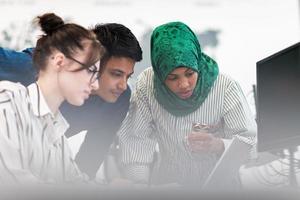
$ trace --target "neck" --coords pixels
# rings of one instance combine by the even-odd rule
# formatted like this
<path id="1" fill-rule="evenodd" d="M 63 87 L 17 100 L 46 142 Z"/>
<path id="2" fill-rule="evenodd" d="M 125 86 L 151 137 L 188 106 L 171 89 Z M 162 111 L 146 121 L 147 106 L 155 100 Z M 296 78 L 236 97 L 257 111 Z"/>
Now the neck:
<path id="1" fill-rule="evenodd" d="M 57 114 L 58 111 L 61 104 L 64 100 L 64 99 L 60 92 L 59 88 L 57 84 L 57 80 L 53 80 L 53 78 L 45 76 L 40 76 L 37 82 L 37 83 L 41 91 L 49 108 L 53 114 Z"/>

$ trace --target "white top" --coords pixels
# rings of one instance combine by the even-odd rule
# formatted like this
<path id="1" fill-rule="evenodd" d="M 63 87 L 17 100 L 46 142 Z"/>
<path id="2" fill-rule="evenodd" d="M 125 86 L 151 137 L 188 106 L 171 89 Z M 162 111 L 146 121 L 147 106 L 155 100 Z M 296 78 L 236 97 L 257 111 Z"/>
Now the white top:
<path id="1" fill-rule="evenodd" d="M 48 182 L 53 183 L 85 179 L 86 177 L 80 172 L 71 156 L 71 152 L 68 145 L 66 137 L 64 135 L 69 125 L 59 111 L 56 115 L 51 112 L 47 104 L 41 91 L 35 82 L 26 88 L 22 84 L 5 81 L 0 81 L 0 173 L 0 183 L 6 184 Z"/>
<path id="2" fill-rule="evenodd" d="M 214 166 L 219 156 L 211 153 L 194 156 L 185 146 L 185 138 L 191 131 L 193 121 L 216 126 L 221 126 L 215 136 L 225 139 L 231 139 L 234 134 L 241 140 L 255 147 L 256 141 L 256 123 L 251 113 L 242 91 L 237 83 L 227 76 L 220 73 L 206 99 L 200 107 L 195 111 L 185 116 L 178 117 L 174 116 L 168 112 L 159 104 L 154 95 L 153 82 L 153 72 L 152 68 L 148 68 L 140 75 L 134 92 L 132 96 L 129 112 L 122 125 L 118 133 L 120 139 L 121 159 L 122 164 L 125 165 L 125 175 L 129 178 L 138 181 L 143 181 L 148 178 L 150 172 L 151 164 L 154 159 L 154 155 L 156 143 L 158 142 L 161 160 L 159 168 L 153 172 L 152 181 L 160 183 L 175 182 L 184 184 L 195 183 L 203 183 Z"/>

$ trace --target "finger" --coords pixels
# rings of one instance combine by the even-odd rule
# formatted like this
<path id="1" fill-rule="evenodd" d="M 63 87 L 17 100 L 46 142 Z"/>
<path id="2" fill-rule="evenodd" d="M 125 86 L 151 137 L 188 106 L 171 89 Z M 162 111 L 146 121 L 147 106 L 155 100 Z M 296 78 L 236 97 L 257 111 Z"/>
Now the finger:
<path id="1" fill-rule="evenodd" d="M 196 151 L 200 150 L 204 150 L 209 149 L 210 146 L 209 143 L 205 142 L 195 142 L 191 144 L 191 148 L 194 150 L 198 150 Z"/>
<path id="2" fill-rule="evenodd" d="M 209 152 L 211 151 L 213 147 L 211 142 L 194 142 L 193 144 L 192 142 L 191 148 L 192 148 L 196 151 L 202 151 Z"/>
<path id="3" fill-rule="evenodd" d="M 192 133 L 188 135 L 188 137 L 189 141 L 198 140 L 204 140 L 202 141 L 210 140 L 212 139 L 211 134 L 207 133 Z"/>
<path id="4" fill-rule="evenodd" d="M 193 146 L 192 148 L 192 152 L 201 153 L 207 153 L 208 151 L 208 149 L 202 146 Z"/>

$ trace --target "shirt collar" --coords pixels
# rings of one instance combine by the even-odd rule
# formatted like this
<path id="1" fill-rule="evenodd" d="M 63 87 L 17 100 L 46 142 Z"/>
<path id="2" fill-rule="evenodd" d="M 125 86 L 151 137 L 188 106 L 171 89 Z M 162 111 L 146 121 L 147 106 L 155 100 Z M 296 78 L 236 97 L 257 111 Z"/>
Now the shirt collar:
<path id="1" fill-rule="evenodd" d="M 55 116 L 54 114 L 50 109 L 44 97 L 42 92 L 37 83 L 32 83 L 27 87 L 28 89 L 29 97 L 31 102 L 34 115 L 38 117 L 43 117 L 47 115 L 49 115 L 51 118 L 55 127 L 56 131 L 54 132 L 58 133 L 50 136 L 52 141 L 54 141 L 64 134 L 69 127 L 68 123 L 63 116 L 59 110 Z"/>
<path id="2" fill-rule="evenodd" d="M 33 83 L 28 86 L 29 95 L 31 103 L 33 107 L 33 111 L 36 116 L 40 117 L 50 114 L 53 119 L 54 117 L 54 115 L 47 104 L 42 92 L 39 87 L 37 83 Z"/>

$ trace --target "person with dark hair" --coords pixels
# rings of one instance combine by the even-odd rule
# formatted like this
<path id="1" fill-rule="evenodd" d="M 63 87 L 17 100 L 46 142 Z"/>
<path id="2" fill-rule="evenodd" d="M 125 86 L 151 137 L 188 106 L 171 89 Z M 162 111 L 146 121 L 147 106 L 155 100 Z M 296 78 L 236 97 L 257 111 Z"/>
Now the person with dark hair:
<path id="1" fill-rule="evenodd" d="M 110 146 L 114 140 L 116 133 L 127 113 L 129 106 L 129 100 L 131 95 L 131 91 L 127 84 L 128 79 L 134 71 L 134 64 L 142 59 L 142 51 L 138 41 L 132 32 L 128 28 L 121 24 L 114 23 L 98 24 L 91 30 L 96 34 L 97 38 L 106 49 L 106 53 L 101 60 L 101 73 L 99 81 L 99 88 L 93 91 L 91 96 L 82 107 L 75 108 L 71 105 L 67 104 L 62 105 L 61 111 L 64 115 L 70 124 L 70 128 L 65 135 L 71 136 L 83 130 L 88 130 L 85 139 L 75 159 L 81 170 L 88 174 L 92 178 L 95 176 L 98 169 L 108 152 Z M 31 54 L 34 49 L 27 49 L 22 52 L 13 51 L 8 49 L 0 48 L 0 80 L 24 81 L 33 80 L 35 75 L 35 71 L 32 66 L 31 59 Z M 22 79 L 25 76 L 29 78 L 26 80 Z M 19 65 L 23 65 L 22 69 Z"/>
<path id="2" fill-rule="evenodd" d="M 98 24 L 92 29 L 97 36 L 97 38 L 106 49 L 106 53 L 101 60 L 101 73 L 99 81 L 99 88 L 93 92 L 93 95 L 86 102 L 83 106 L 78 109 L 74 109 L 69 106 L 65 106 L 62 111 L 70 122 L 71 128 L 68 132 L 69 135 L 75 134 L 85 129 L 87 132 L 85 139 L 75 159 L 81 170 L 88 174 L 91 178 L 95 177 L 97 171 L 101 164 L 106 158 L 110 146 L 116 138 L 116 133 L 127 113 L 129 106 L 131 91 L 127 84 L 129 77 L 134 73 L 134 64 L 142 59 L 142 51 L 138 41 L 131 31 L 123 25 L 115 23 L 109 23 L 105 24 Z"/>
<path id="3" fill-rule="evenodd" d="M 181 22 L 171 22 L 156 27 L 151 36 L 151 58 L 152 66 L 141 73 L 136 84 L 136 89 L 131 99 L 129 112 L 122 124 L 118 134 L 120 143 L 121 161 L 125 178 L 137 183 L 165 184 L 176 183 L 190 188 L 192 187 L 201 188 L 207 178 L 228 144 L 228 139 L 235 137 L 246 145 L 252 153 L 256 143 L 256 124 L 245 98 L 237 82 L 225 75 L 219 72 L 218 64 L 211 58 L 202 52 L 198 39 L 192 30 L 185 24 Z M 159 166 L 151 167 L 155 159 L 157 142 L 159 147 Z M 233 187 L 238 185 L 238 180 L 233 177 Z"/>
<path id="4" fill-rule="evenodd" d="M 33 183 L 56 183 L 61 182 L 63 183 L 81 180 L 86 180 L 86 176 L 78 168 L 72 158 L 70 149 L 66 140 L 65 133 L 69 125 L 59 110 L 61 104 L 65 101 L 76 106 L 81 106 L 91 93 L 92 90 L 98 89 L 98 81 L 100 73 L 100 58 L 104 53 L 104 49 L 96 38 L 94 33 L 76 24 L 70 23 L 66 23 L 58 16 L 53 13 L 47 13 L 36 18 L 37 22 L 44 33 L 37 41 L 35 49 L 33 53 L 33 63 L 38 75 L 37 81 L 29 85 L 27 88 L 20 84 L 8 81 L 0 81 L 0 182 L 4 184 Z"/>

